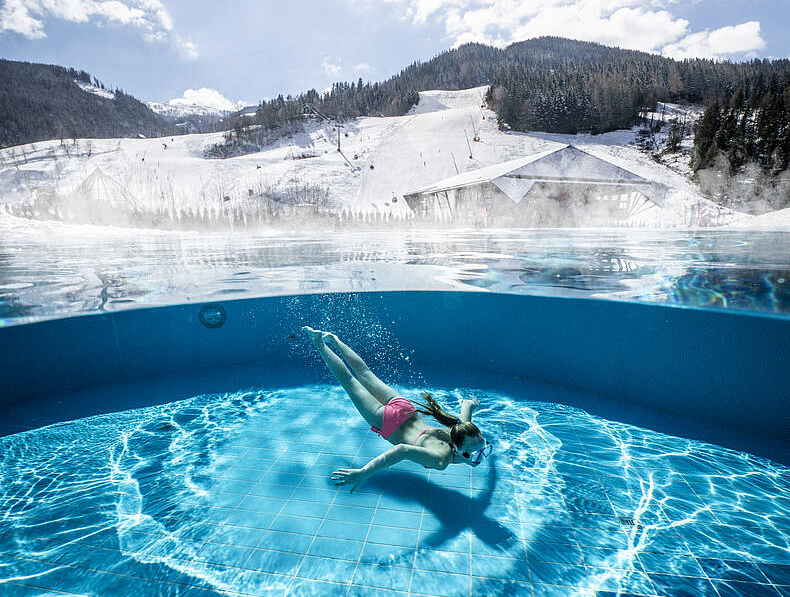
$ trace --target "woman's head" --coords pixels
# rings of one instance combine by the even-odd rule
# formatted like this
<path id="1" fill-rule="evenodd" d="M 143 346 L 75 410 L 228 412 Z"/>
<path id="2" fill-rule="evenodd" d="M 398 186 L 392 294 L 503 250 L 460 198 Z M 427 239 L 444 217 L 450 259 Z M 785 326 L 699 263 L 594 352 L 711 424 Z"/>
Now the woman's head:
<path id="1" fill-rule="evenodd" d="M 454 445 L 458 449 L 471 447 L 474 443 L 475 446 L 482 438 L 482 434 L 479 428 L 473 422 L 461 422 L 458 420 L 451 426 L 450 431 L 451 438 Z"/>
<path id="2" fill-rule="evenodd" d="M 423 407 L 428 410 L 416 409 L 420 412 L 433 416 L 437 421 L 450 428 L 450 435 L 452 446 L 462 461 L 477 467 L 488 444 L 478 427 L 473 422 L 461 422 L 458 417 L 444 410 L 430 394 L 426 392 L 421 395 L 427 403 Z"/>
<path id="3" fill-rule="evenodd" d="M 450 432 L 451 439 L 463 461 L 472 466 L 477 466 L 480 462 L 484 451 L 488 443 L 477 426 L 473 423 L 469 422 L 458 422 L 451 427 Z"/>

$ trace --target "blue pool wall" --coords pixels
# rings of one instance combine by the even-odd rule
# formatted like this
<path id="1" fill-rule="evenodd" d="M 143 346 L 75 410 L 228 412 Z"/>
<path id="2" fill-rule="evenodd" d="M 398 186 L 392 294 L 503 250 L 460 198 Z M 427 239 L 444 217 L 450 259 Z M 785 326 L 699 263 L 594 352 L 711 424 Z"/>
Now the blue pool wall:
<path id="1" fill-rule="evenodd" d="M 212 330 L 199 323 L 200 304 L 138 309 L 52 320 L 0 329 L 0 359 L 3 382 L 0 391 L 1 412 L 15 412 L 9 405 L 23 403 L 33 408 L 38 399 L 97 386 L 178 376 L 199 379 L 208 371 L 246 365 L 263 381 L 277 376 L 280 383 L 299 385 L 332 381 L 299 330 L 303 324 L 333 330 L 358 351 L 389 384 L 433 383 L 421 371 L 444 370 L 447 378 L 473 384 L 476 372 L 553 384 L 599 395 L 626 409 L 639 407 L 696 421 L 700 439 L 727 444 L 727 433 L 705 438 L 706 426 L 762 438 L 790 454 L 790 319 L 744 313 L 597 300 L 483 293 L 429 291 L 320 294 L 220 301 L 228 316 L 224 326 Z M 109 395 L 95 406 L 95 414 L 129 407 Z M 191 390 L 200 394 L 198 382 Z"/>

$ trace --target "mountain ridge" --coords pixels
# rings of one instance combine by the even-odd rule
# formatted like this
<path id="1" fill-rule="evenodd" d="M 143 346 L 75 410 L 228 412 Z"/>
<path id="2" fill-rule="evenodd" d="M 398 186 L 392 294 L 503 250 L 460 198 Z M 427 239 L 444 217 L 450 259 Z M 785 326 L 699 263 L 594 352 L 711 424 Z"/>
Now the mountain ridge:
<path id="1" fill-rule="evenodd" d="M 363 116 L 399 116 L 407 113 L 419 100 L 419 92 L 436 89 L 457 90 L 488 85 L 487 102 L 496 113 L 500 126 L 514 130 L 573 134 L 579 132 L 599 133 L 634 126 L 646 112 L 654 111 L 658 102 L 695 103 L 708 105 L 741 89 L 745 102 L 768 88 L 779 94 L 790 82 L 790 60 L 758 60 L 735 62 L 694 59 L 678 61 L 660 55 L 557 37 L 539 37 L 510 44 L 505 49 L 474 42 L 444 51 L 425 61 L 416 61 L 382 82 L 335 82 L 325 94 L 312 89 L 298 95 L 260 101 L 254 116 L 243 116 L 241 111 L 219 123 L 217 115 L 194 114 L 177 129 L 172 120 L 188 116 L 177 112 L 165 117 L 151 109 L 160 104 L 141 102 L 122 92 L 113 99 L 98 97 L 86 100 L 69 78 L 91 83 L 90 74 L 58 66 L 0 61 L 0 76 L 4 70 L 39 70 L 38 91 L 29 89 L 37 77 L 0 77 L 0 147 L 59 137 L 124 137 L 157 134 L 169 135 L 199 130 L 203 126 L 228 130 L 259 125 L 265 137 L 278 130 L 287 135 L 304 117 L 305 107 L 312 106 L 325 116 L 338 121 Z"/>
<path id="2" fill-rule="evenodd" d="M 174 126 L 152 111 L 142 102 L 120 89 L 106 90 L 86 72 L 60 66 L 0 59 L 0 148 L 27 143 L 54 139 L 93 138 L 107 138 L 168 135 L 175 132 Z M 84 89 L 81 84 L 95 87 L 108 95 Z"/>

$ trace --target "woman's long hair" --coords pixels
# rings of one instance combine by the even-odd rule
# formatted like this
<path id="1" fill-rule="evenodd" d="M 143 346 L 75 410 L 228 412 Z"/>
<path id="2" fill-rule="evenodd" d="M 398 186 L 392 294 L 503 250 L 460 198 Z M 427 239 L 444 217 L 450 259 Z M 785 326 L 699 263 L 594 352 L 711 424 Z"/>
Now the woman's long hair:
<path id="1" fill-rule="evenodd" d="M 456 447 L 460 448 L 467 436 L 482 436 L 481 432 L 475 424 L 470 422 L 460 422 L 459 417 L 447 411 L 427 392 L 423 392 L 422 395 L 426 402 L 425 404 L 417 403 L 423 409 L 417 408 L 416 410 L 421 413 L 429 415 L 436 419 L 440 423 L 450 428 L 450 435 L 452 442 Z"/>

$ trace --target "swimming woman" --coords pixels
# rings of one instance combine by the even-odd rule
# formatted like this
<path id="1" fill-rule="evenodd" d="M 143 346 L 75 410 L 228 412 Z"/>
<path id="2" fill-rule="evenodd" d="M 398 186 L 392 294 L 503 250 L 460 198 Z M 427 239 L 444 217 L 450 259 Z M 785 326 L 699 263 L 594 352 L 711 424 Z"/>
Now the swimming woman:
<path id="1" fill-rule="evenodd" d="M 375 376 L 362 359 L 334 334 L 304 326 L 303 330 L 308 334 L 322 358 L 350 397 L 356 408 L 372 429 L 394 446 L 359 469 L 342 468 L 333 472 L 331 478 L 339 485 L 350 485 L 352 493 L 369 475 L 403 460 L 410 460 L 432 469 L 442 470 L 451 464 L 479 465 L 483 457 L 491 453 L 492 447 L 471 419 L 472 411 L 480 405 L 476 397 L 462 401 L 460 418 L 448 413 L 427 392 L 422 395 L 426 402 L 420 410 Z M 418 413 L 430 415 L 441 423 L 441 427 L 429 427 Z M 342 360 L 346 361 L 356 375 L 356 379 Z"/>

